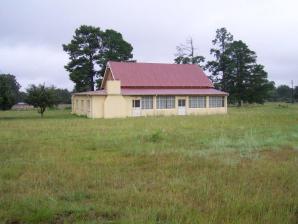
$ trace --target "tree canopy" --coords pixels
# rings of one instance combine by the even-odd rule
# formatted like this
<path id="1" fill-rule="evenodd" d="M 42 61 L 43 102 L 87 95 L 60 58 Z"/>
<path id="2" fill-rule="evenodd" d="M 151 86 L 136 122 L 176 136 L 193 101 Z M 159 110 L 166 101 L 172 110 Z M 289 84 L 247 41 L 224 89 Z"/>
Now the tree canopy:
<path id="1" fill-rule="evenodd" d="M 16 80 L 15 76 L 14 76 L 10 74 L 0 74 L 0 109 L 2 110 L 6 110 L 11 109 L 11 107 L 15 104 L 16 104 L 20 94 L 19 90 L 21 86 L 20 85 Z"/>
<path id="2" fill-rule="evenodd" d="M 233 41 L 233 35 L 227 31 L 227 29 L 223 27 L 224 28 L 217 29 L 216 31 L 216 35 L 214 40 L 211 41 L 215 48 L 211 48 L 210 53 L 210 54 L 214 56 L 214 60 L 212 61 L 208 61 L 206 64 L 205 69 L 209 70 L 211 72 L 211 76 L 210 77 L 216 86 L 223 90 L 227 89 L 226 88 L 226 76 L 227 58 L 226 53 L 225 55 L 227 49 Z"/>
<path id="3" fill-rule="evenodd" d="M 70 62 L 64 67 L 69 73 L 70 78 L 75 84 L 75 92 L 86 91 L 94 91 L 96 83 L 99 87 L 104 73 L 106 64 L 109 60 L 120 61 L 128 61 L 133 57 L 132 52 L 133 48 L 132 45 L 124 40 L 121 33 L 110 29 L 103 31 L 97 27 L 83 25 L 76 29 L 73 38 L 69 44 L 63 44 L 63 50 L 68 53 Z"/>
<path id="4" fill-rule="evenodd" d="M 40 113 L 42 118 L 47 107 L 50 107 L 55 105 L 56 101 L 55 96 L 54 87 L 47 87 L 43 84 L 44 85 L 37 85 L 39 86 L 33 85 L 31 85 L 27 90 L 27 94 L 25 102 L 26 102 L 31 105 L 38 109 L 38 113 Z"/>
<path id="5" fill-rule="evenodd" d="M 274 82 L 269 82 L 267 78 L 268 74 L 265 70 L 263 65 L 257 64 L 257 56 L 255 52 L 249 49 L 247 45 L 242 40 L 234 41 L 233 39 L 233 35 L 228 32 L 225 28 L 221 28 L 216 31 L 216 37 L 212 42 L 215 47 L 211 49 L 210 53 L 214 56 L 214 60 L 207 62 L 206 67 L 211 73 L 211 78 L 218 88 L 229 93 L 229 103 L 236 103 L 241 106 L 242 102 L 253 103 L 263 103 L 268 96 L 270 91 L 274 86 Z"/>

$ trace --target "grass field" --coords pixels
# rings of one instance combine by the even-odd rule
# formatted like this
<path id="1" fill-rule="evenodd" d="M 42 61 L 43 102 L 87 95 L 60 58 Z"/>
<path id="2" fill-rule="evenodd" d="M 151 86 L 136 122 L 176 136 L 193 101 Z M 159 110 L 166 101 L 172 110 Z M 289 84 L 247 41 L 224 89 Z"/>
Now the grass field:
<path id="1" fill-rule="evenodd" d="M 47 111 L 43 119 L 34 111 L 20 112 L 14 111 L 0 112 L 0 223 L 230 223 L 298 223 L 298 104 L 281 107 L 276 104 L 229 109 L 228 115 L 172 117 L 159 117 L 95 120 L 70 115 L 70 111 Z"/>

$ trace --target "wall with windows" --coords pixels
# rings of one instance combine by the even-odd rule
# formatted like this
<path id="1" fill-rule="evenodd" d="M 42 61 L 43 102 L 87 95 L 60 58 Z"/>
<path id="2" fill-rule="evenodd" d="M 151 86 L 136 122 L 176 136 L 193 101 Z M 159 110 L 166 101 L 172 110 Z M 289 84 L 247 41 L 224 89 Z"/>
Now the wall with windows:
<path id="1" fill-rule="evenodd" d="M 178 115 L 178 99 L 185 99 L 185 107 L 186 115 L 220 114 L 227 113 L 227 96 L 125 96 L 114 94 L 113 95 L 103 96 L 72 96 L 72 113 L 80 115 L 85 115 L 92 118 L 104 118 L 125 117 L 129 117 L 133 116 L 133 100 L 139 100 L 138 104 L 134 106 L 139 107 L 141 116 L 161 116 Z"/>
<path id="2" fill-rule="evenodd" d="M 72 113 L 80 115 L 85 115 L 89 117 L 92 117 L 92 100 L 91 96 L 73 96 L 72 99 Z"/>
<path id="3" fill-rule="evenodd" d="M 190 115 L 217 114 L 222 114 L 227 113 L 227 96 L 222 96 L 213 98 L 212 96 L 127 96 L 125 97 L 127 104 L 126 110 L 127 112 L 127 116 L 132 116 L 133 112 L 132 113 L 133 107 L 133 100 L 140 100 L 141 116 L 160 116 L 177 115 L 178 111 L 178 99 L 185 99 L 186 115 Z M 209 102 L 209 98 L 211 98 L 211 102 Z"/>

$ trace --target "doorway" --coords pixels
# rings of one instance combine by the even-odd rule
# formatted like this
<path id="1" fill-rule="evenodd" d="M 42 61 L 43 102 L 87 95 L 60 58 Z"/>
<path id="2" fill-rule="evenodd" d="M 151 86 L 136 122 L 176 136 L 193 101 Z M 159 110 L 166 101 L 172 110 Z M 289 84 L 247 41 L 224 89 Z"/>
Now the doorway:
<path id="1" fill-rule="evenodd" d="M 140 100 L 138 99 L 136 100 L 132 100 L 132 116 L 137 117 L 137 116 L 141 116 L 141 107 Z"/>
<path id="2" fill-rule="evenodd" d="M 186 115 L 186 100 L 184 99 L 178 99 L 178 115 Z"/>

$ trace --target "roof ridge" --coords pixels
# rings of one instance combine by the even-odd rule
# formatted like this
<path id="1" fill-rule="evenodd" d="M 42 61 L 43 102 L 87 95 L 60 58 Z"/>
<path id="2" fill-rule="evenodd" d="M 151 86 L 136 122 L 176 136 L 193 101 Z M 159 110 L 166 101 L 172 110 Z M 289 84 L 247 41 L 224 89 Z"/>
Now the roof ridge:
<path id="1" fill-rule="evenodd" d="M 202 68 L 199 65 L 195 64 L 183 64 L 169 63 L 161 62 L 163 63 L 155 62 L 137 62 L 121 61 L 108 61 L 108 63 L 114 63 L 129 64 L 152 64 L 167 65 L 178 65 L 182 66 L 180 65 L 189 66 L 196 66 Z"/>

